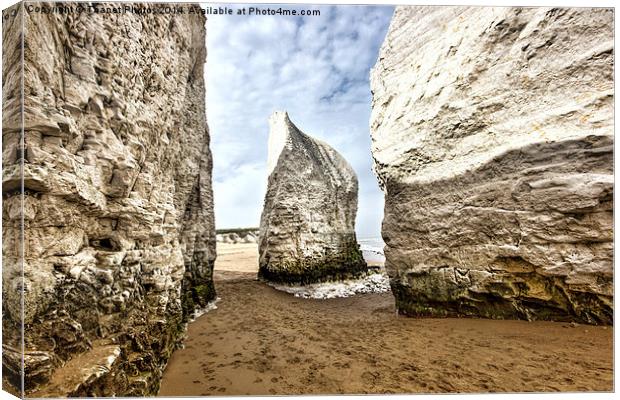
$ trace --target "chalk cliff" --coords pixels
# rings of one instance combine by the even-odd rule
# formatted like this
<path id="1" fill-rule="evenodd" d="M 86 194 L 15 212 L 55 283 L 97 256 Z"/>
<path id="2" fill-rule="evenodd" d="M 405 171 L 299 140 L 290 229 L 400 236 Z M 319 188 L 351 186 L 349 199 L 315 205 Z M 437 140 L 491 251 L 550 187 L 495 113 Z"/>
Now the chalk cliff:
<path id="1" fill-rule="evenodd" d="M 385 215 L 382 230 L 386 246 L 387 267 L 399 312 L 412 315 L 463 315 L 505 318 L 572 320 L 594 323 L 611 323 L 613 307 L 613 13 L 612 9 L 556 8 L 402 7 L 397 7 L 378 60 L 371 73 L 372 103 L 371 127 L 374 168 L 386 196 Z"/>
<path id="2" fill-rule="evenodd" d="M 204 305 L 215 296 L 211 277 L 215 253 L 209 137 L 206 121 L 203 69 L 205 58 L 205 18 L 199 14 L 65 13 L 12 12 L 21 8 L 21 4 L 5 11 L 3 27 L 4 48 L 3 57 L 3 365 L 6 383 L 20 390 L 21 319 L 25 326 L 25 391 L 28 396 L 139 396 L 156 394 L 164 365 L 184 332 L 184 323 L 196 306 Z M 23 249 L 20 245 L 20 220 L 24 222 Z"/>
<path id="3" fill-rule="evenodd" d="M 357 208 L 358 185 L 356 174 L 343 157 L 328 145 L 301 132 L 290 120 L 286 112 L 275 112 L 270 118 L 270 127 L 268 165 L 269 174 L 267 191 L 261 218 L 259 238 L 259 276 L 267 280 L 284 283 L 307 283 L 353 277 L 366 271 L 367 267 L 357 243 L 354 227 Z"/>

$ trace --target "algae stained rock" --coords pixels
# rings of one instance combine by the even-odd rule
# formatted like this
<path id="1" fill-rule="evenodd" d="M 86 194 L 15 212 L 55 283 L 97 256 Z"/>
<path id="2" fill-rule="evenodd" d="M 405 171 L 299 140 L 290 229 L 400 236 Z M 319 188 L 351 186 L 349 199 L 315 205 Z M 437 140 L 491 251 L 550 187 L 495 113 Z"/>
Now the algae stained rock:
<path id="1" fill-rule="evenodd" d="M 371 127 L 374 168 L 386 196 L 385 215 L 382 231 L 386 245 L 386 265 L 399 312 L 413 315 L 466 315 L 502 318 L 573 320 L 595 323 L 612 323 L 613 299 L 613 10 L 580 8 L 402 7 L 397 7 L 378 60 L 370 75 L 373 94 Z"/>
<path id="2" fill-rule="evenodd" d="M 367 267 L 357 243 L 354 229 L 357 206 L 358 185 L 355 173 L 343 157 L 328 145 L 301 132 L 290 120 L 286 112 L 275 112 L 270 119 L 268 167 L 269 174 L 267 191 L 261 218 L 259 240 L 259 276 L 267 280 L 283 283 L 306 283 L 354 277 L 366 271 Z"/>
<path id="3" fill-rule="evenodd" d="M 205 18 L 199 14 L 73 13 L 26 12 L 22 2 L 4 13 L 3 94 L 3 359 L 5 384 L 20 387 L 21 318 L 25 325 L 25 391 L 27 396 L 140 396 L 156 394 L 163 368 L 182 335 L 185 321 L 196 306 L 203 305 L 215 296 L 211 275 L 216 252 L 211 185 L 211 158 L 205 112 L 204 64 L 205 60 Z M 24 244 L 20 244 L 21 218 L 24 222 Z M 96 7 L 119 7 L 111 3 L 98 3 Z"/>

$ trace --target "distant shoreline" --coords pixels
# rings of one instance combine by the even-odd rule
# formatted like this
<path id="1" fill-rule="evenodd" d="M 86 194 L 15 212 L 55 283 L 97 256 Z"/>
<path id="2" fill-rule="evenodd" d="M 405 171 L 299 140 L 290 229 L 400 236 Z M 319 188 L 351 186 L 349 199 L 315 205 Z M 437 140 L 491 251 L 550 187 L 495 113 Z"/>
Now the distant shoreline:
<path id="1" fill-rule="evenodd" d="M 218 243 L 240 244 L 245 243 L 257 243 L 259 228 L 255 227 L 245 227 L 241 228 L 236 228 L 216 229 L 216 239 Z M 359 238 L 357 240 L 365 260 L 371 265 L 383 265 L 385 262 L 385 258 L 383 250 L 385 244 L 380 236 L 379 237 Z"/>
<path id="2" fill-rule="evenodd" d="M 226 234 L 235 233 L 239 234 L 240 233 L 257 232 L 259 231 L 259 227 L 243 227 L 241 228 L 232 228 L 216 229 L 216 234 Z"/>

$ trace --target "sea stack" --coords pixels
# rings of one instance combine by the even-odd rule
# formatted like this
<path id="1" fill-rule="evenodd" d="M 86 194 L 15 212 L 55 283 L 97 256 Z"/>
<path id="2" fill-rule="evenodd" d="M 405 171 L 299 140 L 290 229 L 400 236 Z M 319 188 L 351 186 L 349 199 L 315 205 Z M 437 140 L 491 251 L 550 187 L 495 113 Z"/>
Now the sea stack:
<path id="1" fill-rule="evenodd" d="M 457 316 L 559 320 L 611 324 L 613 315 L 613 24 L 614 10 L 599 8 L 419 7 L 397 7 L 370 80 L 373 93 L 371 127 L 374 168 L 387 199 L 382 232 L 386 245 L 386 265 L 399 312 L 410 315 Z"/>
<path id="2" fill-rule="evenodd" d="M 270 128 L 268 158 L 268 186 L 261 218 L 259 240 L 259 278 L 279 283 L 301 284 L 356 277 L 368 270 L 357 243 L 355 232 L 355 220 L 357 209 L 358 184 L 355 172 L 343 157 L 328 145 L 301 132 L 290 120 L 286 112 L 275 112 L 270 118 Z"/>
<path id="3" fill-rule="evenodd" d="M 151 396 L 157 394 L 162 371 L 184 333 L 184 325 L 196 307 L 204 305 L 215 296 L 212 279 L 215 245 L 209 140 L 205 111 L 205 17 L 199 14 L 28 13 L 21 2 L 3 13 L 3 221 L 3 388 L 27 397 Z M 25 386 L 21 387 L 22 359 Z M 23 247 L 20 239 L 23 220 Z"/>

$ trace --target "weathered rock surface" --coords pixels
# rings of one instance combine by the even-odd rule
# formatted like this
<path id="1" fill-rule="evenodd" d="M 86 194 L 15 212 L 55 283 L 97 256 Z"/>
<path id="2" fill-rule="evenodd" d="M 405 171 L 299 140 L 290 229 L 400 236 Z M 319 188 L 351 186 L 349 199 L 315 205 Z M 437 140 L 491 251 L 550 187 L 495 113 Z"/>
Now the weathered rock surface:
<path id="1" fill-rule="evenodd" d="M 3 369 L 13 385 L 20 387 L 20 320 L 25 323 L 25 392 L 39 396 L 112 396 L 151 395 L 157 392 L 163 367 L 184 331 L 184 322 L 198 305 L 204 305 L 215 296 L 212 280 L 215 245 L 211 184 L 211 158 L 204 103 L 205 19 L 201 14 L 69 13 L 19 13 L 15 18 L 6 11 L 3 26 L 3 227 Z M 24 220 L 24 248 L 20 246 L 20 219 Z M 22 78 L 24 98 L 22 139 L 21 84 Z M 22 66 L 21 34 L 24 41 Z M 113 4 L 98 3 L 102 8 Z M 23 175 L 24 193 L 20 188 Z"/>
<path id="2" fill-rule="evenodd" d="M 573 320 L 595 323 L 612 323 L 613 301 L 613 11 L 609 9 L 489 8 L 465 7 L 397 7 L 371 78 L 373 101 L 371 124 L 375 170 L 386 196 L 385 215 L 382 229 L 386 247 L 387 268 L 400 313 L 415 315 L 465 315 L 505 318 Z"/>
<path id="3" fill-rule="evenodd" d="M 355 173 L 347 161 L 328 145 L 301 132 L 290 120 L 286 112 L 275 112 L 270 118 L 270 130 L 268 164 L 269 174 L 267 191 L 260 224 L 259 247 L 259 276 L 267 280 L 282 283 L 306 283 L 354 277 L 366 271 L 367 267 L 357 243 L 354 229 L 357 206 L 358 185 Z"/>

